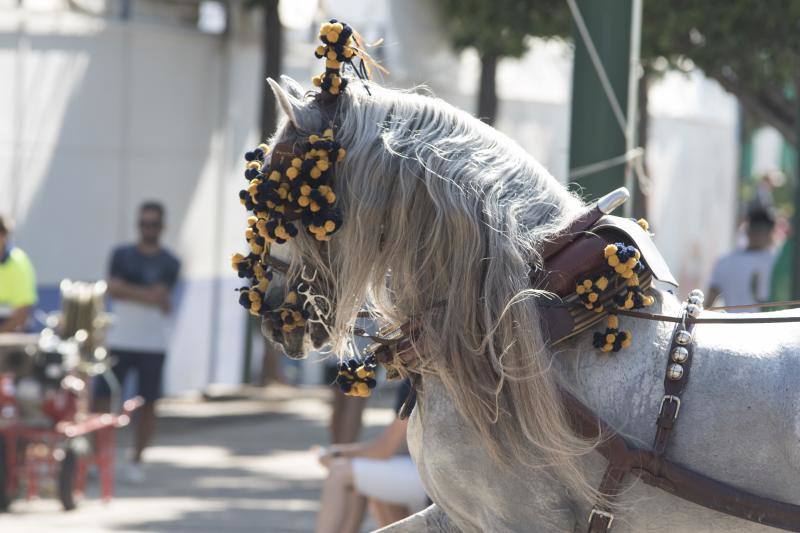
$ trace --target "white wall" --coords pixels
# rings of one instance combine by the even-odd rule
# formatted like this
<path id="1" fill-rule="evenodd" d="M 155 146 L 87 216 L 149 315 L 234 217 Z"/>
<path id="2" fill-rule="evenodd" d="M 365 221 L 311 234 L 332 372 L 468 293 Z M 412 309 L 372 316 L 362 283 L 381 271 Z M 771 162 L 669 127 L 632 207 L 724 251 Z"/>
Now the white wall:
<path id="1" fill-rule="evenodd" d="M 166 380 L 167 393 L 202 387 L 208 380 L 236 382 L 240 376 L 244 312 L 237 305 L 233 289 L 238 285 L 226 258 L 243 247 L 243 213 L 235 194 L 243 184 L 241 155 L 255 140 L 258 65 L 257 45 L 186 29 L 135 22 L 127 24 L 60 12 L 31 12 L 3 10 L 0 49 L 0 116 L 11 118 L 0 122 L 0 210 L 17 219 L 16 241 L 29 253 L 37 269 L 43 300 L 52 299 L 52 291 L 61 278 L 98 279 L 105 275 L 109 252 L 114 245 L 134 240 L 136 208 L 143 199 L 159 199 L 168 207 L 165 243 L 183 260 L 182 281 Z M 209 368 L 213 356 L 218 364 Z"/>

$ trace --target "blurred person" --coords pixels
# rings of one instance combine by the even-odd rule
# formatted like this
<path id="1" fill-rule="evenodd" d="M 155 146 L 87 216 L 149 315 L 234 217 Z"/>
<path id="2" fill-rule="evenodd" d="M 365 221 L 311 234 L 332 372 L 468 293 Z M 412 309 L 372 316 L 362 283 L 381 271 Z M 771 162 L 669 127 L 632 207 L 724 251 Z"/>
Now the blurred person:
<path id="1" fill-rule="evenodd" d="M 327 448 L 316 447 L 311 449 L 318 454 L 320 463 L 330 471 L 322 489 L 321 503 L 316 533 L 355 533 L 359 531 L 367 499 L 380 528 L 404 518 L 428 505 L 428 498 L 422 485 L 417 469 L 408 453 L 406 442 L 408 419 L 401 420 L 398 416 L 378 437 L 369 442 L 333 445 Z M 400 388 L 396 405 L 396 413 L 408 397 L 413 408 L 414 397 L 407 379 Z"/>
<path id="2" fill-rule="evenodd" d="M 784 185 L 786 181 L 786 176 L 782 171 L 775 169 L 766 172 L 761 176 L 756 184 L 756 202 L 765 209 L 769 209 L 775 207 L 774 191 Z"/>
<path id="3" fill-rule="evenodd" d="M 124 382 L 129 370 L 135 370 L 138 376 L 138 393 L 146 403 L 138 410 L 132 460 L 125 470 L 128 481 L 135 483 L 145 480 L 141 462 L 143 451 L 151 441 L 155 428 L 155 404 L 161 393 L 163 369 L 167 347 L 166 322 L 172 308 L 172 292 L 178 280 L 180 261 L 159 243 L 164 228 L 165 210 L 161 202 L 149 201 L 140 205 L 138 220 L 139 239 L 137 243 L 117 247 L 112 254 L 108 276 L 109 292 L 113 299 L 114 324 L 108 334 L 107 343 L 114 362 L 113 373 L 121 386 Z M 96 381 L 95 394 L 95 410 L 108 411 L 110 407 L 110 387 L 104 379 Z"/>
<path id="4" fill-rule="evenodd" d="M 12 225 L 10 219 L 0 215 L 0 333 L 23 331 L 28 321 L 33 307 L 37 302 L 35 271 L 27 255 L 22 249 L 11 244 Z"/>
<path id="5" fill-rule="evenodd" d="M 771 274 L 775 258 L 774 241 L 775 216 L 773 210 L 756 203 L 747 211 L 746 232 L 747 242 L 744 248 L 730 253 L 718 259 L 713 270 L 707 297 L 708 304 L 712 306 L 716 299 L 721 296 L 726 306 L 751 305 L 768 301 L 770 296 Z M 752 312 L 753 309 L 732 310 L 732 312 Z"/>

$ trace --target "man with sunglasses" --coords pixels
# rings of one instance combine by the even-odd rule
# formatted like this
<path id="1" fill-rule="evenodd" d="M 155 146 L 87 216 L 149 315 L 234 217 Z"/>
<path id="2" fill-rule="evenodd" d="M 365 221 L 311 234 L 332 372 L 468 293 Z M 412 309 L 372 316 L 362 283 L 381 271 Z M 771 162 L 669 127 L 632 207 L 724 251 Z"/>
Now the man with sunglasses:
<path id="1" fill-rule="evenodd" d="M 117 247 L 113 252 L 110 264 L 108 286 L 113 302 L 114 323 L 108 334 L 107 343 L 114 361 L 113 371 L 119 384 L 123 384 L 129 370 L 135 370 L 138 375 L 138 393 L 146 402 L 139 411 L 135 431 L 134 454 L 125 474 L 129 482 L 141 483 L 144 479 L 141 463 L 142 453 L 151 440 L 155 429 L 155 402 L 160 397 L 164 362 L 168 343 L 166 327 L 172 304 L 172 292 L 177 282 L 180 266 L 179 260 L 159 243 L 164 225 L 165 211 L 161 202 L 149 201 L 140 205 L 138 224 L 139 236 L 138 243 Z M 95 388 L 95 410 L 106 412 L 109 408 L 110 387 L 105 380 L 99 379 Z"/>

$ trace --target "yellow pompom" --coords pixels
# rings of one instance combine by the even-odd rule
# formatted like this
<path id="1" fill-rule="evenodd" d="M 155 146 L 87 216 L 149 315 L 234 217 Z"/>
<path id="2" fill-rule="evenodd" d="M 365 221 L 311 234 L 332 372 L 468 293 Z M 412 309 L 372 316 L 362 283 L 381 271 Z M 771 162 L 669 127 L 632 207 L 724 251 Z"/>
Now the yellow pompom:
<path id="1" fill-rule="evenodd" d="M 341 84 L 341 78 L 337 76 L 336 77 L 332 77 L 332 82 L 331 80 L 332 86 L 339 87 Z"/>
<path id="2" fill-rule="evenodd" d="M 609 315 L 607 321 L 607 326 L 612 329 L 618 329 L 619 325 L 619 321 L 617 316 L 615 315 Z"/>
<path id="3" fill-rule="evenodd" d="M 608 257 L 607 262 L 609 266 L 614 267 L 618 266 L 621 263 L 616 255 L 611 255 L 613 256 Z"/>
<path id="4" fill-rule="evenodd" d="M 605 337 L 606 343 L 613 344 L 616 339 L 616 335 L 611 333 L 605 335 Z"/>
<path id="5" fill-rule="evenodd" d="M 632 341 L 632 336 L 630 331 L 626 331 L 624 332 L 626 335 L 626 340 L 622 341 L 621 345 L 623 348 L 627 348 L 631 345 Z"/>
<path id="6" fill-rule="evenodd" d="M 318 87 L 322 85 L 322 77 L 319 75 L 312 77 L 312 83 L 313 85 Z"/>
<path id="7" fill-rule="evenodd" d="M 268 179 L 272 181 L 280 181 L 281 177 L 281 175 L 279 171 L 275 170 L 273 170 L 270 174 Z"/>
<path id="8" fill-rule="evenodd" d="M 336 196 L 335 193 L 331 192 L 330 192 L 326 194 L 325 197 L 329 204 L 333 204 L 336 200 Z"/>
<path id="9" fill-rule="evenodd" d="M 598 289 L 602 291 L 606 290 L 606 289 L 608 285 L 608 279 L 604 276 L 601 277 L 597 279 L 595 283 Z"/>
<path id="10" fill-rule="evenodd" d="M 586 288 L 582 285 L 577 285 L 576 288 L 575 292 L 580 295 L 584 294 L 586 292 Z"/>
<path id="11" fill-rule="evenodd" d="M 641 219 L 637 220 L 637 224 L 645 231 L 649 231 L 649 223 L 643 218 L 639 218 Z"/>
<path id="12" fill-rule="evenodd" d="M 585 279 L 582 283 L 583 285 L 586 289 L 590 289 L 592 287 L 593 283 L 591 279 Z"/>
<path id="13" fill-rule="evenodd" d="M 340 91 L 338 87 L 332 86 L 329 90 L 330 93 L 333 94 L 338 94 Z"/>
<path id="14" fill-rule="evenodd" d="M 310 195 L 312 190 L 310 186 L 308 185 L 302 185 L 300 188 L 300 192 L 301 194 L 306 196 Z"/>
<path id="15" fill-rule="evenodd" d="M 258 148 L 262 150 L 262 151 L 265 155 L 270 152 L 270 147 L 266 144 L 262 143 L 258 145 Z"/>
<path id="16" fill-rule="evenodd" d="M 366 397 L 370 395 L 370 390 L 367 384 L 362 382 L 361 382 L 354 384 L 354 388 L 355 388 L 358 395 L 362 397 Z"/>
<path id="17" fill-rule="evenodd" d="M 232 256 L 231 261 L 232 267 L 233 265 L 234 270 L 237 270 L 237 266 L 242 262 L 246 259 L 245 258 L 242 254 L 238 253 L 237 253 Z"/>
<path id="18" fill-rule="evenodd" d="M 320 160 L 316 162 L 316 167 L 320 169 L 320 170 L 324 172 L 324 171 L 328 170 L 329 166 L 329 162 L 326 160 Z"/>
<path id="19" fill-rule="evenodd" d="M 302 207 L 307 207 L 310 203 L 310 199 L 306 196 L 302 196 L 298 198 L 298 204 Z"/>
<path id="20" fill-rule="evenodd" d="M 620 273 L 620 276 L 625 279 L 628 279 L 635 275 L 633 271 L 631 270 L 627 270 L 625 271 Z"/>
<path id="21" fill-rule="evenodd" d="M 329 43 L 337 43 L 340 35 L 339 32 L 333 31 L 335 30 L 331 30 L 327 32 L 326 37 Z"/>
<path id="22" fill-rule="evenodd" d="M 324 35 L 333 29 L 332 28 L 333 24 L 329 22 L 326 22 L 321 25 L 320 31 L 320 35 Z"/>
<path id="23" fill-rule="evenodd" d="M 337 54 L 335 50 L 329 50 L 326 55 L 327 59 L 333 61 L 337 59 Z"/>
<path id="24" fill-rule="evenodd" d="M 629 286 L 638 286 L 639 284 L 639 280 L 638 275 L 634 274 L 627 280 L 626 285 Z"/>
<path id="25" fill-rule="evenodd" d="M 588 296 L 588 300 L 593 303 L 597 301 L 598 299 L 598 294 L 596 293 L 590 293 Z"/>
<path id="26" fill-rule="evenodd" d="M 613 344 L 605 344 L 601 349 L 602 352 L 610 352 L 613 348 Z"/>
<path id="27" fill-rule="evenodd" d="M 332 128 L 326 128 L 323 133 L 323 137 L 328 139 L 332 139 L 334 134 Z"/>
<path id="28" fill-rule="evenodd" d="M 361 379 L 365 379 L 369 375 L 369 371 L 365 368 L 362 366 L 356 370 L 356 376 Z"/>
<path id="29" fill-rule="evenodd" d="M 296 158 L 293 159 L 291 163 L 294 168 L 300 169 L 302 165 L 303 161 L 302 159 L 296 157 Z"/>
<path id="30" fill-rule="evenodd" d="M 331 233 L 329 232 L 333 232 L 336 228 L 336 225 L 334 221 L 329 220 L 325 222 L 324 227 L 325 231 Z"/>
<path id="31" fill-rule="evenodd" d="M 294 179 L 298 176 L 298 172 L 297 168 L 293 167 L 289 167 L 286 172 L 286 176 L 290 179 Z"/>
<path id="32" fill-rule="evenodd" d="M 319 136 L 314 134 L 311 134 L 308 139 L 310 143 L 314 143 L 318 141 L 319 141 Z"/>
<path id="33" fill-rule="evenodd" d="M 326 47 L 322 45 L 318 45 L 315 51 L 317 55 L 322 56 L 325 54 Z"/>
<path id="34" fill-rule="evenodd" d="M 338 151 L 337 161 L 342 161 L 344 158 L 346 154 L 346 152 L 344 148 L 340 148 Z"/>
<path id="35" fill-rule="evenodd" d="M 334 60 L 327 59 L 325 63 L 325 65 L 327 69 L 338 70 L 341 68 L 341 62 Z"/>
<path id="36" fill-rule="evenodd" d="M 309 208 L 311 212 L 317 212 L 320 210 L 320 206 L 315 202 L 311 202 Z"/>
<path id="37" fill-rule="evenodd" d="M 635 257 L 631 257 L 625 263 L 628 268 L 634 268 L 638 262 L 638 259 Z"/>
<path id="38" fill-rule="evenodd" d="M 258 218 L 254 216 L 249 216 L 247 219 L 247 223 L 250 227 L 258 222 Z"/>
<path id="39" fill-rule="evenodd" d="M 643 306 L 648 307 L 654 304 L 654 298 L 651 296 L 644 296 L 643 299 Z"/>
<path id="40" fill-rule="evenodd" d="M 614 270 L 619 274 L 623 274 L 623 273 L 628 271 L 628 267 L 624 264 L 618 263 L 614 266 Z"/>
<path id="41" fill-rule="evenodd" d="M 285 300 L 286 303 L 292 304 L 296 304 L 297 302 L 297 294 L 295 291 L 291 291 L 287 293 Z"/>
<path id="42" fill-rule="evenodd" d="M 605 247 L 604 252 L 605 257 L 608 258 L 616 254 L 618 250 L 617 246 L 613 244 L 610 244 Z"/>
<path id="43" fill-rule="evenodd" d="M 321 177 L 322 173 L 319 168 L 315 167 L 311 169 L 310 174 L 311 178 L 313 179 L 317 179 Z"/>
<path id="44" fill-rule="evenodd" d="M 336 32 L 341 33 L 344 29 L 342 24 L 338 22 L 334 23 L 332 23 L 329 31 L 331 31 L 331 30 Z"/>
<path id="45" fill-rule="evenodd" d="M 247 169 L 252 169 L 261 170 L 261 163 L 258 161 L 250 161 L 246 164 Z"/>
<path id="46" fill-rule="evenodd" d="M 354 54 L 355 53 L 353 49 L 349 47 L 345 47 L 343 51 L 343 55 L 347 58 L 351 58 Z"/>
<path id="47" fill-rule="evenodd" d="M 629 298 L 624 303 L 624 307 L 625 309 L 629 309 L 633 308 L 634 304 L 633 300 Z"/>

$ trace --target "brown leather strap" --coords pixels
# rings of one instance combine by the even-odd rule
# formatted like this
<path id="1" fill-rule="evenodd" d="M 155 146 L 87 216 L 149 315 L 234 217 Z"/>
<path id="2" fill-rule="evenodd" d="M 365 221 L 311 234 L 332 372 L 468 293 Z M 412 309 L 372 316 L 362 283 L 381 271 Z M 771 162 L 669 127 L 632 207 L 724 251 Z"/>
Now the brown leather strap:
<path id="1" fill-rule="evenodd" d="M 609 530 L 614 515 L 608 512 L 611 496 L 616 496 L 624 485 L 624 480 L 617 482 L 621 472 L 639 477 L 642 481 L 692 503 L 739 518 L 765 525 L 790 531 L 800 531 L 800 505 L 786 503 L 759 496 L 733 486 L 719 482 L 657 455 L 653 452 L 635 447 L 614 431 L 587 407 L 566 391 L 562 391 L 563 401 L 574 430 L 579 435 L 589 440 L 600 439 L 597 450 L 610 462 L 601 488 L 607 500 L 592 511 L 588 532 L 593 533 L 604 533 Z M 610 481 L 616 481 L 615 487 Z"/>
<path id="2" fill-rule="evenodd" d="M 658 417 L 656 423 L 657 428 L 653 446 L 653 450 L 657 456 L 662 456 L 665 452 L 669 439 L 677 421 L 681 404 L 681 396 L 689 380 L 693 357 L 693 347 L 692 336 L 694 323 L 687 323 L 687 319 L 691 317 L 685 308 L 682 313 L 683 321 L 677 325 L 673 333 L 666 368 L 664 382 L 664 396 L 660 404 Z"/>

